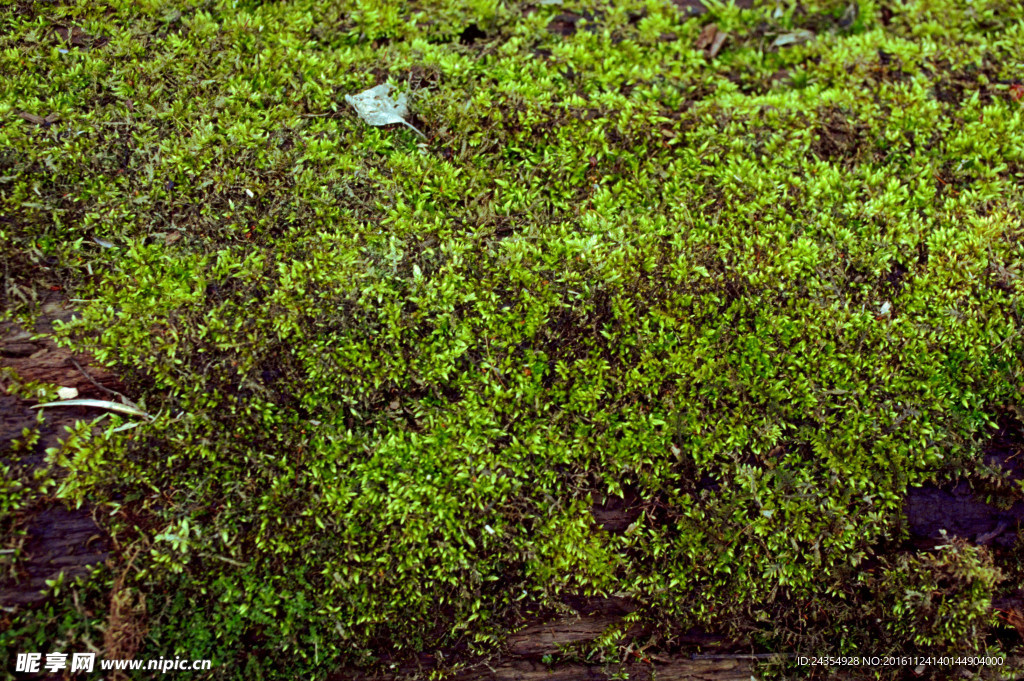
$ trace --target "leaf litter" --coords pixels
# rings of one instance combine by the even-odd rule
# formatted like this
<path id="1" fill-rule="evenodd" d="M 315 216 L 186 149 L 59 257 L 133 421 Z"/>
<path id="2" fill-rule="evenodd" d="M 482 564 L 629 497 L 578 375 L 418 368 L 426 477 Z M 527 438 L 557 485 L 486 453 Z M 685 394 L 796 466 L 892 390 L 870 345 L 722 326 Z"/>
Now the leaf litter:
<path id="1" fill-rule="evenodd" d="M 356 111 L 358 115 L 363 121 L 372 126 L 381 126 L 398 123 L 404 124 L 425 139 L 424 134 L 405 120 L 408 113 L 407 98 L 405 93 L 400 93 L 393 98 L 390 96 L 391 84 L 383 83 L 356 95 L 345 95 L 345 99 Z"/>

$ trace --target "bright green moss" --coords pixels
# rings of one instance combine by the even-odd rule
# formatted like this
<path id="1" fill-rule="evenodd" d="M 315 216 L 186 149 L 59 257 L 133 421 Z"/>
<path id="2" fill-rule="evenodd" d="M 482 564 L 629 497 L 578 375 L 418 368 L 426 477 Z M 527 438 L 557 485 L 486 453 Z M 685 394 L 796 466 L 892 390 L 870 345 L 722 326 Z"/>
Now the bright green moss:
<path id="1" fill-rule="evenodd" d="M 857 18 L 842 25 L 846 2 L 761 3 L 752 11 L 719 4 L 702 19 L 683 22 L 670 2 L 542 7 L 525 17 L 518 4 L 296 2 L 122 2 L 7 9 L 0 22 L 0 116 L 0 225 L 6 316 L 29 316 L 42 292 L 57 284 L 87 303 L 57 337 L 118 369 L 154 422 L 118 432 L 81 429 L 49 463 L 66 471 L 60 497 L 97 503 L 124 556 L 139 549 L 129 580 L 148 600 L 146 655 L 209 657 L 241 678 L 320 677 L 343 664 L 370 663 L 382 640 L 404 651 L 433 649 L 466 637 L 480 653 L 491 653 L 528 608 L 554 604 L 565 593 L 626 593 L 644 604 L 643 616 L 673 631 L 695 625 L 753 627 L 768 646 L 852 652 L 876 633 L 862 613 L 885 610 L 852 585 L 865 578 L 864 560 L 896 535 L 901 500 L 908 486 L 949 469 L 969 468 L 996 405 L 1018 399 L 1022 385 L 1018 275 L 1024 110 L 1003 81 L 1021 77 L 1024 14 L 1017 2 L 910 2 L 883 27 L 880 3 L 862 1 Z M 881 579 L 904 608 L 882 624 L 891 652 L 964 644 L 963 623 L 983 645 L 985 602 L 997 582 L 983 552 L 971 550 L 953 561 L 966 580 L 937 608 L 949 622 L 924 632 L 921 605 L 900 595 L 949 567 L 944 557 L 910 558 Z M 343 97 L 386 80 L 407 94 L 426 143 L 408 129 L 367 127 Z M 665 511 L 613 538 L 591 524 L 588 505 L 629 486 Z M 109 43 L 61 52 L 50 24 L 73 23 Z M 779 626 L 799 599 L 825 612 L 796 639 Z M 82 632 L 26 612 L 8 636 L 20 646 L 32 632 Z M 710 20 L 732 36 L 711 62 L 691 45 Z M 597 13 L 570 37 L 547 32 L 550 17 L 565 11 Z M 774 37 L 803 28 L 817 35 L 808 43 L 776 50 Z M 46 128 L 17 118 L 20 111 L 61 118 Z M 470 24 L 487 34 L 469 45 L 458 39 Z M 720 489 L 697 489 L 705 475 Z"/>

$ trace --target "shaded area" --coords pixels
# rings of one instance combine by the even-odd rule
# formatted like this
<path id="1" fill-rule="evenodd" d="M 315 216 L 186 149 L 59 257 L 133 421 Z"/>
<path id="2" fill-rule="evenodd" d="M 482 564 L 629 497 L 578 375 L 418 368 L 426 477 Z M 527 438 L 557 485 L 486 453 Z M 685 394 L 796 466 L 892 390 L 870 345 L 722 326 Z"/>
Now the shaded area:
<path id="1" fill-rule="evenodd" d="M 949 489 L 930 486 L 913 490 L 909 495 L 905 507 L 913 536 L 923 548 L 941 542 L 943 528 L 949 535 L 962 537 L 976 544 L 1010 548 L 1016 543 L 1018 530 L 1024 517 L 1024 503 L 1018 501 L 1011 509 L 1003 510 L 979 500 L 971 491 L 967 482 L 963 481 Z"/>
<path id="2" fill-rule="evenodd" d="M 507 681 L 611 679 L 625 671 L 630 679 L 746 681 L 751 678 L 755 663 L 772 657 L 772 653 L 756 652 L 750 641 L 730 640 L 715 632 L 693 629 L 675 637 L 672 651 L 634 653 L 637 660 L 622 664 L 558 662 L 569 651 L 581 648 L 618 629 L 620 646 L 641 644 L 658 633 L 648 625 L 625 623 L 624 617 L 637 609 L 637 604 L 627 597 L 596 598 L 566 596 L 561 601 L 572 614 L 536 615 L 505 641 L 504 654 L 497 660 L 479 663 L 452 677 L 460 681 Z M 944 541 L 940 531 L 997 549 L 1012 549 L 1024 515 L 1024 502 L 1017 502 L 1007 509 L 985 502 L 967 479 L 940 485 L 927 485 L 909 490 L 903 511 L 914 550 L 930 551 Z M 983 450 L 984 463 L 1011 480 L 1024 479 L 1024 427 L 1007 412 L 998 417 L 999 427 Z M 635 489 L 627 486 L 623 497 L 608 496 L 591 507 L 595 524 L 608 533 L 624 533 L 649 506 Z M 333 680 L 399 679 L 411 674 L 429 672 L 444 660 L 464 659 L 465 650 L 450 649 L 435 655 L 420 653 L 415 661 L 384 656 L 382 662 L 395 664 L 392 674 L 382 676 L 345 668 L 328 677 Z M 1024 590 L 1019 597 L 996 596 L 991 606 L 1024 637 Z M 909 667 L 898 678 L 920 678 Z"/>
<path id="3" fill-rule="evenodd" d="M 16 563 L 13 578 L 8 573 L 0 582 L 0 606 L 26 605 L 43 601 L 47 580 L 55 580 L 62 572 L 68 581 L 88 573 L 89 567 L 107 559 L 111 547 L 108 537 L 93 519 L 91 507 L 68 509 L 47 499 L 39 499 L 32 508 L 14 517 L 7 532 L 23 530 L 22 556 Z M 15 369 L 18 379 L 75 388 L 81 397 L 111 399 L 106 390 L 117 390 L 121 385 L 109 371 L 89 366 L 91 357 L 59 348 L 49 339 L 33 339 L 33 334 L 49 332 L 55 320 L 68 321 L 74 312 L 59 298 L 44 305 L 40 316 L 32 331 L 9 324 L 0 325 L 0 366 Z M 67 436 L 67 428 L 79 420 L 94 418 L 97 412 L 83 408 L 65 408 L 47 411 L 42 424 L 37 424 L 37 411 L 31 408 L 36 402 L 9 395 L 5 390 L 0 396 L 0 453 L 6 463 L 12 460 L 11 440 L 22 437 L 24 429 L 39 428 L 39 439 L 30 452 L 22 454 L 18 463 L 24 470 L 43 466 L 46 449 L 58 447 Z"/>
<path id="4" fill-rule="evenodd" d="M 540 617 L 507 639 L 505 653 L 499 660 L 473 665 L 452 677 L 458 681 L 510 681 L 607 679 L 618 678 L 626 671 L 629 679 L 671 681 L 686 679 L 716 681 L 748 681 L 751 677 L 754 661 L 762 656 L 747 653 L 717 636 L 695 630 L 677 638 L 684 650 L 670 654 L 647 654 L 637 651 L 627 663 L 607 663 L 551 662 L 547 656 L 555 658 L 569 650 L 590 643 L 622 624 L 622 617 L 635 610 L 636 605 L 625 598 L 569 598 L 564 602 L 576 612 L 551 619 Z M 350 669 L 340 670 L 327 678 L 332 681 L 367 681 L 371 679 L 398 678 L 412 674 L 429 672 L 434 666 L 435 656 L 421 654 L 415 663 L 398 664 L 392 675 L 382 676 Z M 638 641 L 654 632 L 637 624 L 624 629 L 622 641 Z"/>
<path id="5" fill-rule="evenodd" d="M 943 541 L 942 529 L 947 535 L 961 537 L 976 544 L 1008 549 L 1015 545 L 1024 515 L 1024 501 L 1016 501 L 1007 509 L 985 502 L 969 481 L 961 479 L 948 482 L 942 485 L 929 484 L 910 490 L 904 508 L 912 540 L 917 548 L 930 548 Z M 983 462 L 997 471 L 1008 481 L 1024 480 L 1024 432 L 1019 422 L 1005 412 L 998 418 L 998 428 L 984 449 Z"/>
<path id="6" fill-rule="evenodd" d="M 56 579 L 63 572 L 66 582 L 87 575 L 90 566 L 103 561 L 109 556 L 109 542 L 104 532 L 99 528 L 86 509 L 65 509 L 58 506 L 41 510 L 26 520 L 28 534 L 24 549 L 27 559 L 17 567 L 22 574 L 17 580 L 4 580 L 0 585 L 0 605 L 7 606 L 31 604 L 45 599 L 43 590 L 47 588 L 46 581 Z"/>

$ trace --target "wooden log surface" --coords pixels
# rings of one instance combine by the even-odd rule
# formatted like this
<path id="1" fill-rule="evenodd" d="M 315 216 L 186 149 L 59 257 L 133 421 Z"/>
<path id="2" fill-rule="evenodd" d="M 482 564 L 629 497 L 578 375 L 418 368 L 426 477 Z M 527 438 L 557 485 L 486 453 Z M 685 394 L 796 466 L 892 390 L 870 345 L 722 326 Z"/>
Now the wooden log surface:
<path id="1" fill-rule="evenodd" d="M 622 624 L 622 617 L 608 615 L 590 617 L 562 618 L 554 621 L 534 624 L 511 635 L 507 640 L 508 654 L 518 657 L 540 657 L 551 654 L 557 654 L 567 645 L 593 641 L 617 625 Z M 630 638 L 635 638 L 642 632 L 640 627 L 633 625 L 624 633 Z"/>
<path id="2" fill-rule="evenodd" d="M 535 660 L 506 661 L 496 665 L 479 667 L 454 676 L 453 681 L 605 681 L 626 672 L 630 681 L 750 681 L 752 666 L 750 662 L 738 659 L 698 660 L 680 658 L 660 662 L 613 665 L 562 664 L 551 667 Z"/>
<path id="3" fill-rule="evenodd" d="M 39 504 L 25 511 L 14 523 L 26 532 L 21 547 L 24 558 L 18 562 L 16 575 L 0 577 L 0 606 L 9 607 L 30 605 L 44 600 L 47 580 L 57 579 L 61 574 L 68 580 L 87 574 L 90 567 L 106 560 L 110 554 L 109 538 L 93 519 L 89 505 L 75 510 L 40 500 Z M 19 380 L 48 383 L 78 389 L 80 397 L 111 399 L 104 389 L 119 390 L 120 384 L 111 372 L 91 365 L 91 357 L 60 348 L 50 339 L 35 339 L 34 334 L 52 331 L 54 321 L 70 319 L 74 311 L 61 300 L 57 299 L 43 306 L 43 312 L 33 329 L 24 329 L 12 324 L 0 324 L 0 366 L 14 369 Z M 37 425 L 37 410 L 30 408 L 38 402 L 8 394 L 6 382 L 0 376 L 0 454 L 7 456 L 9 442 L 21 438 L 25 428 L 39 428 L 41 438 L 29 453 L 21 455 L 20 466 L 37 467 L 43 465 L 46 448 L 59 447 L 76 421 L 96 418 L 96 411 L 82 408 L 63 408 L 45 413 L 42 425 Z"/>

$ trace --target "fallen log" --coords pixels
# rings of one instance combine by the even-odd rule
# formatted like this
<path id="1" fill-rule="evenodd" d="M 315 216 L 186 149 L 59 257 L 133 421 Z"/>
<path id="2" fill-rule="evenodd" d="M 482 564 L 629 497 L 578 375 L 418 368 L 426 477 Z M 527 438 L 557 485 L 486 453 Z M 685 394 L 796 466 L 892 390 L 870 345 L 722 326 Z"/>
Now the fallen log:
<path id="1" fill-rule="evenodd" d="M 22 556 L 17 563 L 15 574 L 0 578 L 0 607 L 25 606 L 44 601 L 48 582 L 63 577 L 68 581 L 87 574 L 91 567 L 109 558 L 111 547 L 109 539 L 92 517 L 92 507 L 70 509 L 40 500 L 38 504 L 20 513 L 14 523 L 25 532 L 20 548 Z M 104 390 L 116 390 L 120 385 L 111 372 L 98 368 L 86 368 L 91 359 L 88 355 L 76 355 L 47 339 L 33 339 L 34 334 L 51 331 L 54 320 L 69 320 L 73 311 L 58 301 L 46 304 L 33 332 L 10 324 L 0 325 L 0 367 L 13 368 L 19 380 L 47 383 L 74 388 L 83 396 L 104 396 Z M 58 447 L 76 421 L 94 418 L 95 414 L 86 409 L 70 408 L 60 413 L 48 413 L 39 425 L 33 406 L 37 403 L 8 394 L 3 379 L 0 375 L 0 452 L 5 451 L 12 440 L 21 438 L 24 429 L 39 428 L 39 439 L 31 451 L 20 455 L 19 468 L 35 468 L 43 465 L 47 448 Z"/>

